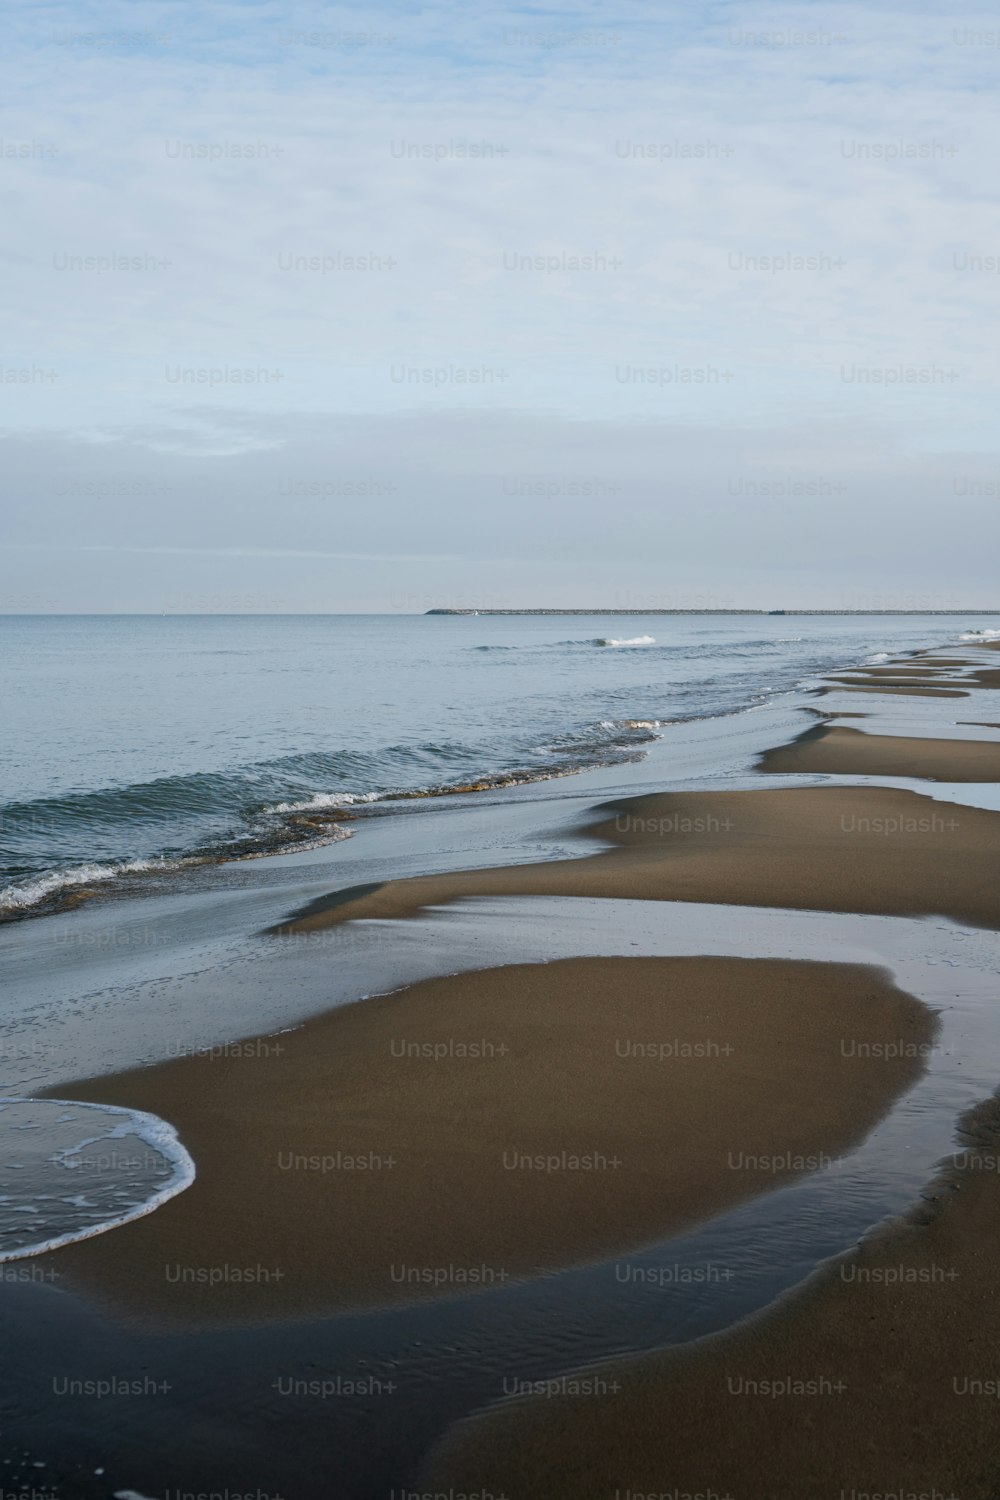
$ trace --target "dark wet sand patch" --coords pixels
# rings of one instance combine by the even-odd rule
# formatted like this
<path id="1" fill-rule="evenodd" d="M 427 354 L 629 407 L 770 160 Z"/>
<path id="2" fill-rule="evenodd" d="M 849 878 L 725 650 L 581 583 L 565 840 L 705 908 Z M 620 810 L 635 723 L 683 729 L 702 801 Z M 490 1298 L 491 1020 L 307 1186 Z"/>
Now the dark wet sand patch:
<path id="1" fill-rule="evenodd" d="M 64 1286 L 79 1287 L 149 1323 L 262 1320 L 463 1294 L 646 1244 L 778 1185 L 858 1142 L 920 1072 L 937 1024 L 931 1012 L 873 967 L 706 957 L 702 958 L 590 958 L 491 969 L 429 981 L 337 1010 L 289 1033 L 234 1047 L 232 1054 L 195 1056 L 71 1086 L 70 1097 L 139 1107 L 173 1123 L 198 1164 L 195 1184 L 150 1216 L 49 1256 Z M 795 1153 L 784 1168 L 733 1169 L 731 1152 L 753 1159 Z M 263 1267 L 264 1278 L 202 1280 L 212 1268 Z M 913 1044 L 906 1056 L 881 1055 L 902 1036 Z M 843 1037 L 862 1044 L 845 1058 Z M 333 947 L 316 962 L 336 963 Z"/>
<path id="2" fill-rule="evenodd" d="M 270 930 L 276 934 L 318 932 L 350 919 L 411 917 L 422 909 L 466 897 L 543 895 L 690 901 L 852 912 L 944 915 L 985 927 L 1000 927 L 1000 813 L 942 803 L 914 792 L 890 788 L 825 786 L 728 792 L 665 793 L 626 799 L 594 810 L 612 815 L 588 829 L 589 835 L 606 839 L 615 847 L 595 855 L 543 863 L 455 872 L 388 881 L 366 897 L 347 901 L 336 891 L 325 909 L 321 900 Z"/>
<path id="3" fill-rule="evenodd" d="M 997 1349 L 1000 1343 L 996 1248 L 1000 1240 L 1000 1110 L 993 1100 L 965 1118 L 960 1150 L 918 1211 L 819 1272 L 804 1288 L 748 1322 L 690 1345 L 577 1373 L 591 1376 L 591 1391 L 513 1403 L 457 1427 L 440 1446 L 422 1480 L 436 1489 L 477 1479 L 513 1500 L 607 1500 L 616 1494 L 671 1491 L 770 1500 L 876 1495 L 928 1500 L 995 1500 L 997 1489 Z"/>
<path id="4" fill-rule="evenodd" d="M 810 729 L 789 744 L 766 751 L 757 762 L 761 772 L 782 774 L 813 773 L 834 775 L 889 776 L 923 778 L 937 781 L 982 783 L 1000 781 L 1000 742 L 877 735 L 837 726 L 818 726 Z"/>

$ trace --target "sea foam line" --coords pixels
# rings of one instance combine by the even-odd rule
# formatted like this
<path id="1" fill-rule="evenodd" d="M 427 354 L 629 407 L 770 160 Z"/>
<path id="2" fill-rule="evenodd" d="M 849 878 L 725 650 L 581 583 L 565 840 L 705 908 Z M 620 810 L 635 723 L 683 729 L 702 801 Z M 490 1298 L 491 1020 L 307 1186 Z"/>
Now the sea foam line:
<path id="1" fill-rule="evenodd" d="M 625 647 L 651 645 L 655 643 L 655 637 L 644 635 L 631 638 L 596 638 L 592 644 L 604 647 Z"/>
<path id="2" fill-rule="evenodd" d="M 107 864 L 86 864 L 69 870 L 53 872 L 36 878 L 21 885 L 12 885 L 0 890 L 0 909 L 18 910 L 30 907 L 57 891 L 80 885 L 105 882 L 124 874 L 157 871 L 174 871 L 195 860 L 178 859 L 174 860 L 151 857 Z"/>
<path id="3" fill-rule="evenodd" d="M 58 1099 L 36 1099 L 25 1096 L 1 1096 L 0 1109 L 7 1104 L 43 1104 L 74 1109 L 89 1109 L 108 1115 L 122 1115 L 122 1120 L 111 1131 L 87 1139 L 58 1154 L 64 1158 L 75 1154 L 98 1142 L 120 1139 L 131 1134 L 137 1135 L 174 1166 L 173 1178 L 140 1203 L 119 1215 L 34 1244 L 0 1252 L 0 1263 L 32 1257 L 68 1244 L 99 1235 L 152 1213 L 164 1203 L 189 1187 L 196 1180 L 196 1167 L 193 1159 L 181 1142 L 175 1129 L 160 1117 L 141 1111 L 76 1100 Z"/>
<path id="4" fill-rule="evenodd" d="M 284 802 L 265 808 L 263 816 L 321 810 L 329 808 L 342 808 L 357 804 L 369 803 L 380 799 L 383 794 L 373 791 L 365 793 L 318 793 L 308 799 L 296 802 Z"/>

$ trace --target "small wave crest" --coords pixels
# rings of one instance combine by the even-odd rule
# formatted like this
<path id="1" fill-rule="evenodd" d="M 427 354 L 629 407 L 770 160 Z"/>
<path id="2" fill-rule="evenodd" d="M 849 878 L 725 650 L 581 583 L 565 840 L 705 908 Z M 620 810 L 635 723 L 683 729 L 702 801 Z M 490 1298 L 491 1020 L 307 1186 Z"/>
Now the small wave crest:
<path id="1" fill-rule="evenodd" d="M 996 640 L 1000 639 L 1000 629 L 984 628 L 984 629 L 968 631 L 959 635 L 958 639 L 962 641 L 971 642 L 975 642 L 987 640 Z"/>
<path id="2" fill-rule="evenodd" d="M 342 809 L 358 804 L 364 804 L 378 800 L 379 794 L 374 792 L 356 794 L 348 793 L 319 793 L 308 799 L 296 802 L 283 802 L 264 809 L 264 815 L 277 815 L 321 811 L 327 809 Z"/>
<path id="3" fill-rule="evenodd" d="M 630 638 L 595 638 L 591 644 L 601 647 L 629 647 L 655 645 L 655 638 L 647 635 Z"/>
<path id="4" fill-rule="evenodd" d="M 156 1116 L 139 1111 L 79 1101 L 9 1097 L 0 1099 L 0 1120 L 7 1143 L 0 1171 L 0 1263 L 31 1256 L 108 1231 L 148 1214 L 192 1184 L 196 1175 L 195 1164 L 171 1125 Z"/>
<path id="5" fill-rule="evenodd" d="M 169 860 L 151 858 L 105 863 L 92 863 L 49 873 L 19 885 L 15 884 L 0 890 L 0 912 L 25 910 L 55 897 L 65 897 L 76 888 L 105 883 L 129 875 L 156 872 L 168 873 L 201 861 L 194 858 Z"/>
<path id="6" fill-rule="evenodd" d="M 568 735 L 540 748 L 547 753 L 571 758 L 574 770 L 642 758 L 643 753 L 638 747 L 657 738 L 656 730 L 663 726 L 660 720 L 631 719 L 601 721 L 581 734 Z"/>

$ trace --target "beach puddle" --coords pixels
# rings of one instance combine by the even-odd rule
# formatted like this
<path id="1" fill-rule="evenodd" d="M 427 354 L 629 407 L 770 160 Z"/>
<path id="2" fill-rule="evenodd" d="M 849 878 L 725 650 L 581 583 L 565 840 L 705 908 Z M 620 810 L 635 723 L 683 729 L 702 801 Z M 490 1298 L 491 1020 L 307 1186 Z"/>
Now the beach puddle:
<path id="1" fill-rule="evenodd" d="M 4 1144 L 0 1161 L 0 1263 L 26 1257 L 99 1234 L 149 1213 L 194 1181 L 195 1165 L 170 1125 L 150 1114 L 73 1101 L 0 1097 L 0 1138 Z"/>

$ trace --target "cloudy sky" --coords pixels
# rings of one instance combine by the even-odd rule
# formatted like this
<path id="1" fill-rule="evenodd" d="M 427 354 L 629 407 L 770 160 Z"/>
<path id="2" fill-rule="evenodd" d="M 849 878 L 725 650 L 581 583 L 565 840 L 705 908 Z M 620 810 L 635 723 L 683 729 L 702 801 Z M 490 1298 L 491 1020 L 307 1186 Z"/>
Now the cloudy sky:
<path id="1" fill-rule="evenodd" d="M 5 538 L 0 607 L 9 611 L 419 610 L 435 605 L 930 607 L 996 605 L 1000 441 L 996 433 L 1000 224 L 996 201 L 1000 19 L 985 9 L 731 2 L 505 7 L 464 3 L 355 10 L 255 3 L 97 3 L 30 5 L 6 16 L 0 187 L 5 206 L 0 412 Z"/>

